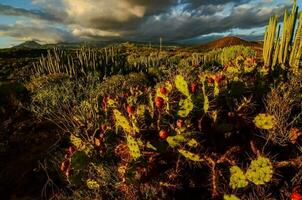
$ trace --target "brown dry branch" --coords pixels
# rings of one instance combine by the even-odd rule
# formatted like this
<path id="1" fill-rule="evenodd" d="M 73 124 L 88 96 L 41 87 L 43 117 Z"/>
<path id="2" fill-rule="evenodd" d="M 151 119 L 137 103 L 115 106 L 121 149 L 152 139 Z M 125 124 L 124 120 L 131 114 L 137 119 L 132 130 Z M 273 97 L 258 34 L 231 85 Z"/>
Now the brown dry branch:
<path id="1" fill-rule="evenodd" d="M 211 171 L 211 178 L 212 194 L 212 198 L 214 198 L 218 196 L 219 195 L 218 190 L 218 183 L 217 185 L 218 174 L 220 174 L 216 167 L 217 165 L 218 164 L 227 163 L 231 165 L 236 165 L 236 162 L 230 157 L 233 155 L 237 152 L 240 151 L 240 147 L 236 146 L 235 146 L 226 151 L 223 155 L 217 158 L 218 157 L 214 154 L 211 155 L 213 156 L 204 156 L 204 159 L 209 167 Z"/>

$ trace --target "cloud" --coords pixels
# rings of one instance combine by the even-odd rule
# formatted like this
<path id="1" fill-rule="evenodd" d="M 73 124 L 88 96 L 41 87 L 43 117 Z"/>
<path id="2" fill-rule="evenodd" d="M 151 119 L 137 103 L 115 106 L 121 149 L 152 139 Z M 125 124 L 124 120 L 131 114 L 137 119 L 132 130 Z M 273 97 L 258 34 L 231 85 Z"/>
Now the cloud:
<path id="1" fill-rule="evenodd" d="M 46 35 L 47 30 L 53 41 L 95 38 L 104 39 L 119 39 L 143 41 L 153 41 L 158 39 L 158 37 L 163 37 L 165 41 L 174 42 L 188 40 L 204 35 L 224 33 L 233 29 L 249 29 L 257 27 L 262 27 L 266 25 L 270 16 L 275 13 L 281 16 L 284 9 L 289 5 L 278 5 L 274 4 L 275 8 L 272 8 L 272 3 L 269 1 L 235 0 L 127 0 L 51 0 L 32 0 L 32 2 L 41 8 L 39 11 L 28 10 L 20 8 L 16 8 L 0 4 L 0 14 L 7 15 L 24 16 L 30 19 L 35 19 L 44 20 L 45 27 L 45 31 L 41 30 L 43 36 L 39 39 L 47 39 Z M 39 26 L 30 27 L 32 26 L 9 25 L 11 31 L 1 32 L 13 37 L 25 34 L 29 36 L 31 33 L 38 39 L 38 33 L 33 33 L 28 30 L 31 28 L 40 30 Z M 16 33 L 15 29 L 26 30 L 25 33 Z M 53 22 L 61 26 L 49 24 Z"/>
<path id="2" fill-rule="evenodd" d="M 16 8 L 8 5 L 5 5 L 0 3 L 0 13 L 1 15 L 10 16 L 22 16 L 30 18 L 41 19 L 47 20 L 54 21 L 58 20 L 55 16 L 49 13 L 44 13 L 43 11 L 37 10 L 28 10 L 20 8 Z"/>
<path id="3" fill-rule="evenodd" d="M 73 41 L 77 40 L 72 34 L 59 28 L 56 28 L 48 25 L 36 23 L 27 23 L 19 22 L 13 25 L 0 25 L 0 36 L 8 36 L 13 38 L 16 40 L 23 41 L 32 40 L 39 41 L 43 43 L 54 43 L 66 41 Z"/>
<path id="4" fill-rule="evenodd" d="M 141 36 L 146 35 L 152 37 L 157 38 L 161 36 L 169 40 L 182 40 L 187 38 L 191 38 L 212 33 L 222 33 L 237 28 L 242 29 L 246 29 L 265 26 L 267 23 L 270 16 L 274 13 L 280 16 L 282 15 L 285 8 L 284 6 L 280 6 L 275 8 L 275 9 L 263 7 L 252 7 L 245 3 L 244 5 L 233 7 L 230 12 L 228 16 L 216 16 L 214 15 L 210 16 L 199 14 L 201 15 L 193 15 L 187 11 L 182 11 L 171 13 L 166 14 L 161 16 L 160 20 L 153 18 L 149 18 L 142 26 L 140 32 Z"/>

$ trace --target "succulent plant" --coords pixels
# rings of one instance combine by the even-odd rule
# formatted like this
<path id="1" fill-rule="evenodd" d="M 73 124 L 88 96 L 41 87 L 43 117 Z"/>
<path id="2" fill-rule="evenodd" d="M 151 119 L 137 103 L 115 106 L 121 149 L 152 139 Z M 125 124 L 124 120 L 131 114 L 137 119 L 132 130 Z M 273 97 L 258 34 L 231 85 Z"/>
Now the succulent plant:
<path id="1" fill-rule="evenodd" d="M 127 135 L 127 145 L 129 149 L 130 154 L 134 160 L 136 160 L 140 158 L 142 156 L 140 150 L 138 142 L 130 135 Z"/>
<path id="2" fill-rule="evenodd" d="M 179 149 L 178 152 L 187 159 L 195 162 L 202 162 L 203 160 L 199 155 L 188 151 L 187 150 Z"/>
<path id="3" fill-rule="evenodd" d="M 178 147 L 184 143 L 188 141 L 188 137 L 185 135 L 178 135 L 174 136 L 169 136 L 167 139 L 167 141 L 170 147 L 171 146 L 173 148 Z"/>
<path id="4" fill-rule="evenodd" d="M 232 166 L 230 169 L 231 177 L 230 175 L 230 180 L 229 184 L 232 189 L 243 188 L 247 186 L 248 184 L 248 182 L 246 177 L 243 171 L 237 166 Z"/>
<path id="5" fill-rule="evenodd" d="M 238 197 L 232 194 L 230 195 L 224 195 L 223 199 L 226 200 L 240 200 Z"/>
<path id="6" fill-rule="evenodd" d="M 187 82 L 182 75 L 177 75 L 175 78 L 175 85 L 178 90 L 183 94 L 188 97 L 190 97 L 190 94 L 188 84 Z"/>
<path id="7" fill-rule="evenodd" d="M 185 99 L 181 99 L 179 102 L 179 107 L 180 107 L 177 113 L 178 115 L 179 116 L 184 118 L 188 116 L 193 109 L 194 107 L 193 103 L 191 99 L 191 97 L 189 97 Z"/>
<path id="8" fill-rule="evenodd" d="M 271 115 L 267 114 L 258 114 L 254 119 L 253 121 L 256 126 L 261 129 L 273 129 L 275 127 L 276 121 L 275 117 Z"/>
<path id="9" fill-rule="evenodd" d="M 92 179 L 87 179 L 86 182 L 87 187 L 91 190 L 97 190 L 101 187 L 100 186 L 97 181 L 96 181 Z"/>
<path id="10" fill-rule="evenodd" d="M 116 127 L 122 127 L 124 131 L 128 134 L 133 134 L 133 128 L 130 124 L 126 117 L 123 116 L 121 112 L 115 109 L 116 110 L 113 110 L 114 117 L 116 122 Z"/>
<path id="11" fill-rule="evenodd" d="M 273 167 L 272 163 L 269 159 L 265 157 L 259 156 L 257 159 L 252 161 L 246 173 L 246 178 L 250 181 L 257 185 L 263 185 L 271 181 L 273 174 Z"/>

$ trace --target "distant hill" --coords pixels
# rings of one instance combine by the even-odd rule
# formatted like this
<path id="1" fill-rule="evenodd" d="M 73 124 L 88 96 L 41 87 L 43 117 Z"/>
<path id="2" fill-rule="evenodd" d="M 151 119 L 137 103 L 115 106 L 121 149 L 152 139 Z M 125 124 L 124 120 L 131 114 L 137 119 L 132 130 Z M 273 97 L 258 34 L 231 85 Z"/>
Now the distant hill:
<path id="1" fill-rule="evenodd" d="M 237 37 L 231 36 L 227 36 L 229 37 L 226 37 L 209 42 L 208 43 L 193 47 L 193 49 L 196 49 L 200 51 L 209 51 L 215 49 L 227 47 L 237 45 L 249 46 L 253 47 L 257 49 L 262 47 L 262 45 L 261 44 L 257 42 L 253 42 L 244 40 Z"/>
<path id="2" fill-rule="evenodd" d="M 39 49 L 43 48 L 43 45 L 42 45 L 35 41 L 27 41 L 25 42 L 13 47 L 14 48 L 20 48 L 35 49 Z"/>

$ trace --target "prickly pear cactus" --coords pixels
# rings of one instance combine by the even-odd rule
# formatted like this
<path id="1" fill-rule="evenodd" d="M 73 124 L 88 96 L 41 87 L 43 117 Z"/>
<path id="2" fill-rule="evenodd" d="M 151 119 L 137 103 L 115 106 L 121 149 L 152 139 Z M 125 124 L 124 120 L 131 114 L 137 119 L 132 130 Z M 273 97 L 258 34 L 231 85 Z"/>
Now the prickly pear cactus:
<path id="1" fill-rule="evenodd" d="M 202 162 L 203 160 L 199 155 L 188 151 L 187 150 L 179 149 L 178 152 L 187 159 L 195 162 Z"/>
<path id="2" fill-rule="evenodd" d="M 206 94 L 204 92 L 204 103 L 203 107 L 204 113 L 207 113 L 209 109 L 209 100 Z"/>
<path id="3" fill-rule="evenodd" d="M 138 142 L 130 135 L 127 135 L 127 144 L 131 155 L 134 160 L 136 160 L 140 158 L 141 156 L 141 155 Z"/>
<path id="4" fill-rule="evenodd" d="M 136 112 L 139 118 L 140 116 L 141 118 L 145 116 L 144 115 L 146 111 L 146 106 L 144 105 L 139 105 Z"/>
<path id="5" fill-rule="evenodd" d="M 230 169 L 230 174 L 231 174 L 230 178 L 230 182 L 229 184 L 232 189 L 242 188 L 247 186 L 248 184 L 248 182 L 244 173 L 238 166 L 232 166 Z"/>
<path id="6" fill-rule="evenodd" d="M 204 113 L 207 113 L 209 109 L 209 101 L 208 97 L 206 93 L 206 86 L 205 88 L 206 80 L 206 75 L 202 75 L 200 78 L 200 79 L 202 83 L 202 89 L 204 102 L 203 103 L 203 107 Z"/>
<path id="7" fill-rule="evenodd" d="M 154 110 L 155 112 L 153 97 L 151 93 L 148 95 L 149 103 L 148 101 L 149 104 L 148 109 L 151 117 L 153 118 L 154 116 Z"/>
<path id="8" fill-rule="evenodd" d="M 82 149 L 82 148 L 84 145 L 84 143 L 81 138 L 76 136 L 73 134 L 71 134 L 70 137 L 70 141 L 76 148 L 77 149 Z"/>
<path id="9" fill-rule="evenodd" d="M 246 175 L 247 179 L 257 185 L 263 185 L 271 181 L 273 174 L 273 166 L 270 160 L 267 158 L 260 156 L 257 159 L 252 161 L 246 173 Z"/>
<path id="10" fill-rule="evenodd" d="M 226 200 L 240 200 L 238 197 L 232 194 L 233 195 L 224 195 L 223 199 Z"/>
<path id="11" fill-rule="evenodd" d="M 169 146 L 171 146 L 173 148 L 178 147 L 182 144 L 188 141 L 188 138 L 184 135 L 178 135 L 174 136 L 169 136 L 166 141 L 168 142 Z"/>
<path id="12" fill-rule="evenodd" d="M 220 90 L 219 89 L 219 85 L 217 81 L 215 81 L 214 84 L 214 95 L 216 98 L 219 94 Z"/>
<path id="13" fill-rule="evenodd" d="M 177 89 L 183 94 L 188 97 L 190 96 L 190 94 L 187 81 L 186 81 L 182 75 L 177 75 L 175 78 L 175 84 Z"/>
<path id="14" fill-rule="evenodd" d="M 133 129 L 126 117 L 123 116 L 122 113 L 115 109 L 116 110 L 113 110 L 114 115 L 116 123 L 116 127 L 122 127 L 125 132 L 129 134 L 132 134 L 133 133 Z"/>
<path id="15" fill-rule="evenodd" d="M 272 129 L 275 127 L 276 121 L 275 117 L 271 115 L 267 114 L 258 114 L 254 119 L 254 121 L 253 121 L 256 126 L 261 129 L 267 129 L 265 130 Z"/>
<path id="16" fill-rule="evenodd" d="M 199 146 L 199 142 L 198 144 L 197 140 L 193 139 L 191 139 L 186 143 L 189 147 L 194 148 L 195 148 Z"/>
<path id="17" fill-rule="evenodd" d="M 190 96 L 189 98 L 188 96 L 188 98 L 180 100 L 179 102 L 179 106 L 180 108 L 177 114 L 179 114 L 177 115 L 184 118 L 188 116 L 193 109 L 194 106 L 192 101 Z"/>

